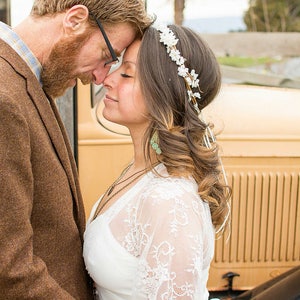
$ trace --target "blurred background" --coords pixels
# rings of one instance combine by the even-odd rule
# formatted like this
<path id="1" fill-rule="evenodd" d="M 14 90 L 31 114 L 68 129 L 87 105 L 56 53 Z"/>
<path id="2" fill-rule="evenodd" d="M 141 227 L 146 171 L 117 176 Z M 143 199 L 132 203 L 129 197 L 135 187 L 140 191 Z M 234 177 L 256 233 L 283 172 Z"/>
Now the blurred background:
<path id="1" fill-rule="evenodd" d="M 147 0 L 146 5 L 149 12 L 156 15 L 158 23 L 172 23 L 181 24 L 192 28 L 198 32 L 205 38 L 216 54 L 222 67 L 224 82 L 233 83 L 242 83 L 260 85 L 299 88 L 300 66 L 300 50 L 299 46 L 300 40 L 300 0 L 295 0 Z"/>
<path id="2" fill-rule="evenodd" d="M 249 5 L 248 0 L 170 0 L 147 0 L 146 4 L 148 12 L 155 14 L 159 22 L 166 23 L 176 23 L 185 25 L 192 28 L 201 33 L 226 33 L 232 31 L 243 31 L 247 29 L 243 21 L 243 13 L 247 10 Z"/>

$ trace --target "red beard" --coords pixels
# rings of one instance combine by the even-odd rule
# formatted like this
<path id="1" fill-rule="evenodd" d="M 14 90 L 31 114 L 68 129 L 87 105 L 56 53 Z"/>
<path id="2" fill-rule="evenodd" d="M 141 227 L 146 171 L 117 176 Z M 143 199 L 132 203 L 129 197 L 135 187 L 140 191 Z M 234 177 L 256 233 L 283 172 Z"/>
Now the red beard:
<path id="1" fill-rule="evenodd" d="M 88 74 L 75 74 L 75 70 L 77 65 L 77 61 L 78 55 L 82 47 L 90 37 L 90 34 L 87 32 L 76 37 L 72 37 L 66 38 L 62 40 L 55 44 L 47 60 L 42 67 L 41 78 L 44 90 L 46 94 L 54 98 L 58 97 L 63 95 L 67 89 L 71 86 L 70 82 L 77 78 L 81 80 L 83 84 L 88 84 L 93 80 L 92 75 Z"/>

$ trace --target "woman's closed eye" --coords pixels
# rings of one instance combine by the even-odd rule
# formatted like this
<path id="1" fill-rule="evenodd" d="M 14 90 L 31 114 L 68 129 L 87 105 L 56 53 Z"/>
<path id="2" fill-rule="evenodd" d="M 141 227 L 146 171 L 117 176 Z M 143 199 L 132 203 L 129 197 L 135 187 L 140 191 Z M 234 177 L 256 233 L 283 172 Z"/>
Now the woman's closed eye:
<path id="1" fill-rule="evenodd" d="M 134 78 L 136 73 L 135 64 L 134 64 L 130 61 L 128 61 L 124 60 L 122 66 L 122 70 L 121 68 L 120 73 L 121 77 L 126 78 Z"/>
<path id="2" fill-rule="evenodd" d="M 134 77 L 125 73 L 121 73 L 121 76 L 125 78 L 132 78 Z"/>

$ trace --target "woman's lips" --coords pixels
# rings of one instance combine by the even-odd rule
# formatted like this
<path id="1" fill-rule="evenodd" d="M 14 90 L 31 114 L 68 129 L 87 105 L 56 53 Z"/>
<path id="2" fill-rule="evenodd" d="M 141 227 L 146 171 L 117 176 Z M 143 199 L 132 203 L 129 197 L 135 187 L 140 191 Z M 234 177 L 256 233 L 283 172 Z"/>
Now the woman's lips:
<path id="1" fill-rule="evenodd" d="M 108 101 L 109 103 L 109 101 L 118 102 L 117 100 L 106 94 L 104 100 L 104 101 Z"/>

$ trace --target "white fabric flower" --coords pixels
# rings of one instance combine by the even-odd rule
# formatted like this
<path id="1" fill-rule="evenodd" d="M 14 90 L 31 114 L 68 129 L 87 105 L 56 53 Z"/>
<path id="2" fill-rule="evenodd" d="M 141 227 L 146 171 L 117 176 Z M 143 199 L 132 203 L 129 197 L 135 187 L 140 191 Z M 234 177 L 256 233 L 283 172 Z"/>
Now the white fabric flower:
<path id="1" fill-rule="evenodd" d="M 173 61 L 177 63 L 177 65 L 180 61 L 180 57 L 181 58 L 179 50 L 178 50 L 175 48 L 173 48 L 170 52 L 170 54 L 169 55 L 172 60 Z"/>
<path id="2" fill-rule="evenodd" d="M 187 83 L 188 83 L 189 86 L 192 86 L 192 81 L 190 77 L 188 76 L 185 78 Z"/>
<path id="3" fill-rule="evenodd" d="M 175 36 L 174 33 L 169 30 L 164 30 L 166 31 L 161 32 L 160 37 L 160 42 L 164 43 L 164 44 L 170 48 L 173 46 L 177 46 L 176 45 L 178 41 Z"/>
<path id="4" fill-rule="evenodd" d="M 186 77 L 188 72 L 188 67 L 187 69 L 184 65 L 180 65 L 178 68 L 178 75 L 182 77 Z"/>
<path id="5" fill-rule="evenodd" d="M 195 81 L 198 77 L 198 74 L 194 72 L 196 71 L 193 69 L 192 69 L 190 74 Z"/>
<path id="6" fill-rule="evenodd" d="M 193 94 L 195 98 L 201 99 L 201 96 L 199 92 L 196 92 Z"/>
<path id="7" fill-rule="evenodd" d="M 188 95 L 191 102 L 191 98 L 193 97 L 193 92 L 192 91 L 188 89 L 187 92 Z"/>
<path id="8" fill-rule="evenodd" d="M 199 87 L 199 79 L 195 79 L 197 80 L 193 80 L 192 83 L 192 87 L 195 88 Z"/>

